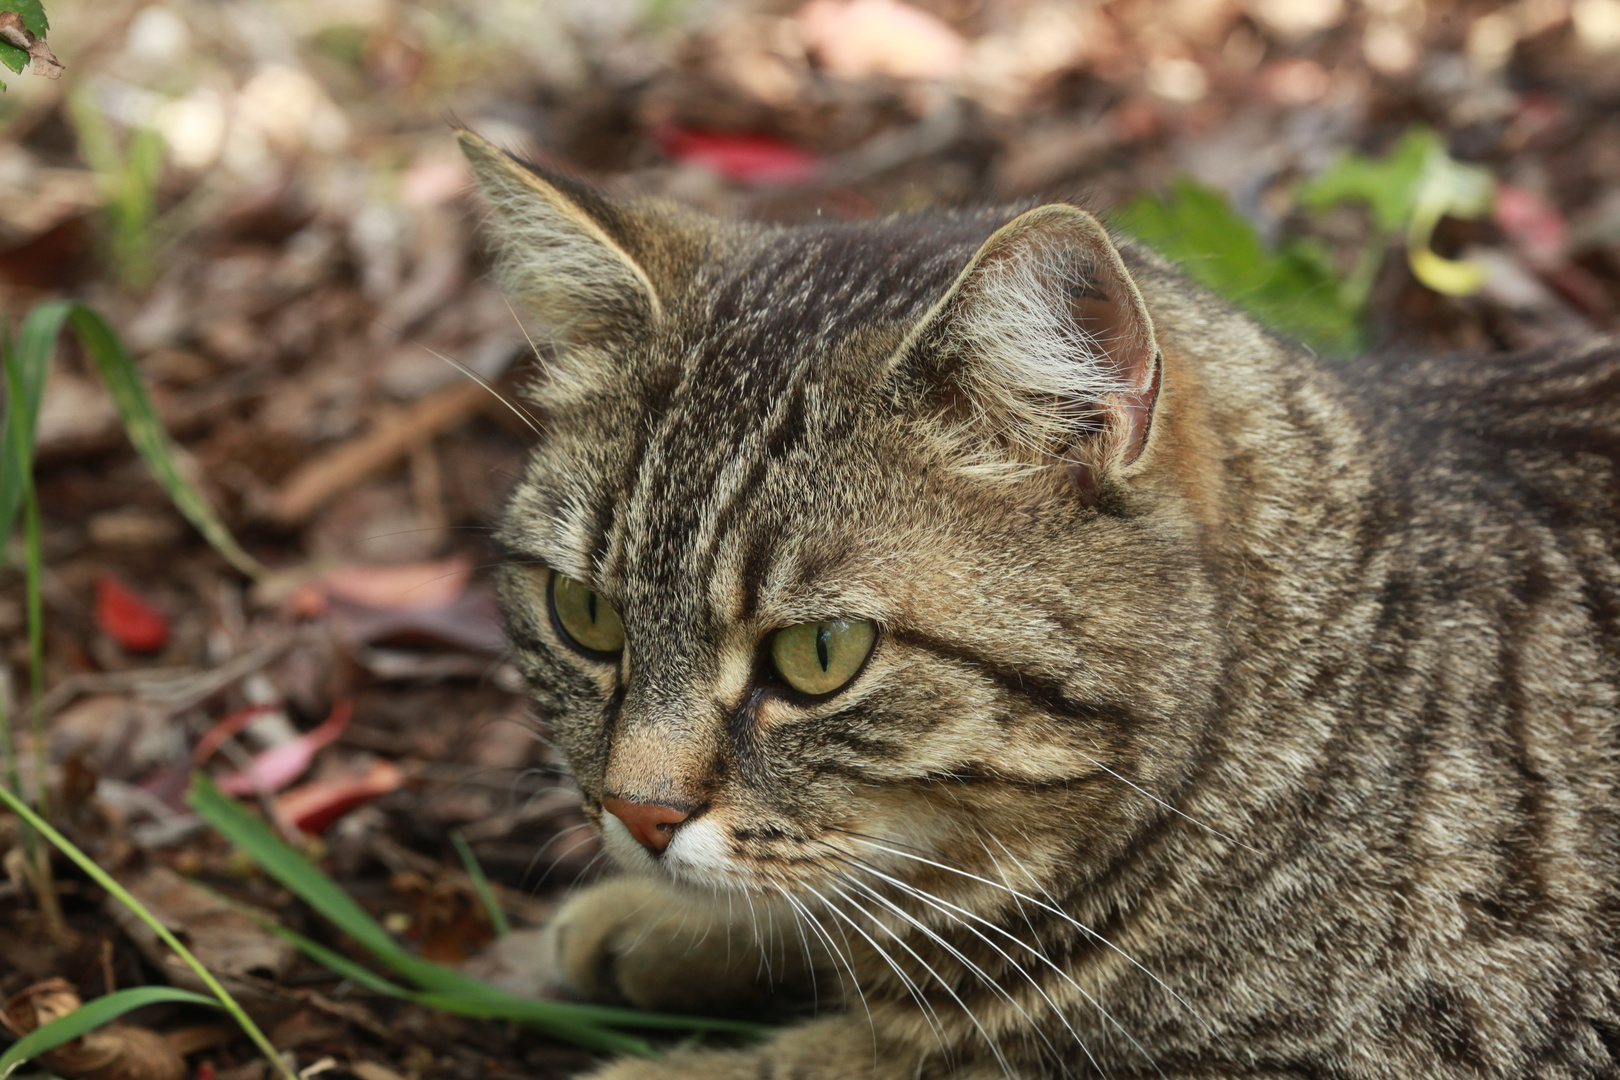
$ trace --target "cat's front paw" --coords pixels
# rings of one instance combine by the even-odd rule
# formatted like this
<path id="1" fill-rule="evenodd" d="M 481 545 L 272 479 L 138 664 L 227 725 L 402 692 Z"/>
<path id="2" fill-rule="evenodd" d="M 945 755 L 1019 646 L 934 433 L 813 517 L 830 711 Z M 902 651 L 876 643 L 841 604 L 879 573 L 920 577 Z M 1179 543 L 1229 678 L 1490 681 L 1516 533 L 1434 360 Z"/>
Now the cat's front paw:
<path id="1" fill-rule="evenodd" d="M 571 997 L 661 1011 L 720 1014 L 751 1011 L 769 989 L 760 979 L 762 967 L 750 933 L 729 925 L 717 910 L 654 879 L 624 877 L 597 884 L 571 897 L 544 928 L 521 937 L 517 933 L 502 939 L 484 974 L 519 992 Z"/>

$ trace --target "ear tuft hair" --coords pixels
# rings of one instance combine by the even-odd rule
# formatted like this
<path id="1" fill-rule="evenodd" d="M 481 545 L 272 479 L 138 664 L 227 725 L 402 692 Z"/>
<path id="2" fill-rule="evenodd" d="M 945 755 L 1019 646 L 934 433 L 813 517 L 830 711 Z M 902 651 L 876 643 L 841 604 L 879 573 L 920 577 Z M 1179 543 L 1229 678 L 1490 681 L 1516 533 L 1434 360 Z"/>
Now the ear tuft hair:
<path id="1" fill-rule="evenodd" d="M 1084 484 L 1094 483 L 1103 471 L 1129 464 L 1143 449 L 1159 378 L 1158 352 L 1149 316 L 1137 290 L 1104 229 L 1090 214 L 1062 203 L 1027 211 L 987 239 L 943 298 L 910 335 L 898 354 L 899 366 L 929 404 L 934 430 L 945 435 L 960 470 L 1009 479 L 1055 465 L 1067 466 Z"/>

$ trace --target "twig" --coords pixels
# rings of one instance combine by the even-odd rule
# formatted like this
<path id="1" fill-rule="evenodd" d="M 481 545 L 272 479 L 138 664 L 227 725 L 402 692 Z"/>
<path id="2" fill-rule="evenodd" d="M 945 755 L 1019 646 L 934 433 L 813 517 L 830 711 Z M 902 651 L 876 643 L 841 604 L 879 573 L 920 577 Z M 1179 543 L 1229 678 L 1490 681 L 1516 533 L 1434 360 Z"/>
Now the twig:
<path id="1" fill-rule="evenodd" d="M 270 517 L 283 525 L 300 524 L 331 499 L 395 463 L 419 443 L 460 423 L 484 407 L 490 391 L 480 385 L 459 384 L 434 393 L 405 411 L 377 423 L 368 432 L 307 462 L 292 475 L 270 504 Z"/>

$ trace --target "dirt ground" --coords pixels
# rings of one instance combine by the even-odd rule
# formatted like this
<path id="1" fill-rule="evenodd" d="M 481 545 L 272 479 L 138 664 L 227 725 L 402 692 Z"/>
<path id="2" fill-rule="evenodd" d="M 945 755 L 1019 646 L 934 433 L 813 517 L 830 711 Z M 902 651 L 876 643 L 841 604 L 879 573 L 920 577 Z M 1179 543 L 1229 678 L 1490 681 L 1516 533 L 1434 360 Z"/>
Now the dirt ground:
<path id="1" fill-rule="evenodd" d="M 489 585 L 488 533 L 532 433 L 462 368 L 515 395 L 547 335 L 492 291 L 479 207 L 449 132 L 457 121 L 544 162 L 633 193 L 657 193 L 717 212 L 779 221 L 1076 194 L 1101 211 L 1187 175 L 1223 192 L 1264 238 L 1313 235 L 1342 267 L 1355 260 L 1371 225 L 1354 207 L 1307 216 L 1291 193 L 1346 151 L 1384 152 L 1414 123 L 1438 130 L 1454 159 L 1487 167 L 1499 186 L 1490 214 L 1440 223 L 1434 250 L 1488 267 L 1482 290 L 1455 298 L 1425 288 L 1396 250 L 1378 268 L 1367 322 L 1374 343 L 1426 349 L 1505 349 L 1613 329 L 1620 306 L 1620 0 L 1534 0 L 1476 4 L 1391 0 L 819 0 L 748 4 L 698 0 L 174 0 L 47 3 L 62 79 L 6 73 L 0 105 L 0 307 L 14 322 L 40 300 L 74 296 L 97 306 L 125 338 L 193 477 L 267 575 L 253 582 L 214 553 L 172 507 L 133 452 L 86 359 L 71 342 L 60 348 L 39 424 L 38 490 L 43 510 L 46 738 L 56 823 L 187 937 L 301 1068 L 334 1068 L 371 1080 L 564 1075 L 590 1063 L 587 1054 L 505 1025 L 460 1020 L 359 992 L 188 885 L 198 879 L 341 948 L 349 947 L 192 817 L 180 798 L 194 763 L 229 777 L 401 938 L 436 960 L 461 963 L 495 936 L 448 837 L 461 829 L 516 926 L 540 923 L 563 890 L 603 869 L 569 783 L 506 655 Z M 50 927 L 19 869 L 19 822 L 0 812 L 0 999 L 54 977 L 83 993 L 180 979 L 157 947 L 64 860 L 55 866 L 65 925 Z M 167 1035 L 199 1079 L 260 1080 L 266 1066 L 223 1021 L 171 1006 L 135 1018 Z M 20 541 L 0 561 L 1 689 L 29 772 L 29 674 Z M 275 753 L 292 764 L 253 786 L 241 770 Z"/>

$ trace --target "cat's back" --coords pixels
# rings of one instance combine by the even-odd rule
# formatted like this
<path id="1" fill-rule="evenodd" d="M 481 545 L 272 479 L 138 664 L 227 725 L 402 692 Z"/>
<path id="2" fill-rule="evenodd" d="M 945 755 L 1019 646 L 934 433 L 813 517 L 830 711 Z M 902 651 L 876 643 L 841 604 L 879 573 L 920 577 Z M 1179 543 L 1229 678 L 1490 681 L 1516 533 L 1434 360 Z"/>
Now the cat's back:
<path id="1" fill-rule="evenodd" d="M 1562 531 L 1572 526 L 1602 527 L 1620 521 L 1620 339 L 1606 338 L 1511 353 L 1476 353 L 1420 357 L 1396 353 L 1358 361 L 1354 381 L 1360 384 L 1372 411 L 1371 421 L 1382 442 L 1394 451 L 1393 462 L 1433 481 L 1449 471 L 1462 481 L 1485 482 L 1538 516 L 1549 528 Z M 1609 529 L 1611 548 L 1617 534 Z"/>

